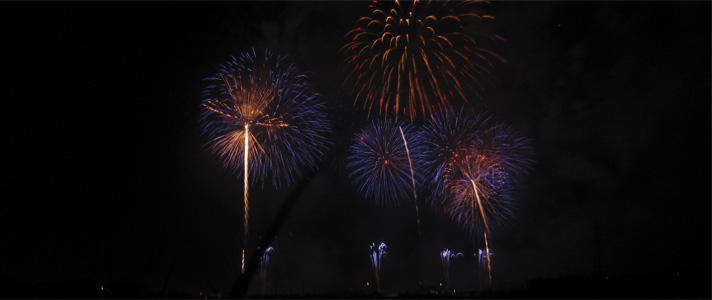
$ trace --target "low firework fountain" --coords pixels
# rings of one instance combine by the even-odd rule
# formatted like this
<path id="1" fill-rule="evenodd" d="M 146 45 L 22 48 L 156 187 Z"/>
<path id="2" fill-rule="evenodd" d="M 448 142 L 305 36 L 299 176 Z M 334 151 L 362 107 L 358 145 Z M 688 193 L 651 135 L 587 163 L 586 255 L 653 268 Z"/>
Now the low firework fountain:
<path id="1" fill-rule="evenodd" d="M 374 276 L 374 279 L 376 287 L 376 291 L 380 293 L 380 281 L 381 261 L 383 256 L 387 254 L 387 246 L 383 241 L 378 245 L 371 243 L 370 246 L 370 256 L 371 264 Z"/>
<path id="2" fill-rule="evenodd" d="M 261 283 L 262 294 L 266 294 L 267 278 L 269 265 L 270 261 L 270 257 L 273 252 L 274 252 L 274 248 L 270 245 L 263 253 L 261 256 L 259 266 L 259 276 Z"/>
<path id="3" fill-rule="evenodd" d="M 440 256 L 443 269 L 443 285 L 446 289 L 449 285 L 449 275 L 450 267 L 452 260 L 458 257 L 462 257 L 464 255 L 461 253 L 456 253 L 452 251 L 449 249 L 445 249 L 440 252 Z"/>

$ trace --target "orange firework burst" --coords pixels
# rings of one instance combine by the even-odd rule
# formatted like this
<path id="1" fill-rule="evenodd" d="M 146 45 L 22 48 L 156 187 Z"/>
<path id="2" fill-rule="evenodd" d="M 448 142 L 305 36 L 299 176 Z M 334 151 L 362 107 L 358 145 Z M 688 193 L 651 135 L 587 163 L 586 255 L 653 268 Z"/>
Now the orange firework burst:
<path id="1" fill-rule="evenodd" d="M 355 100 L 371 113 L 375 106 L 380 114 L 387 114 L 390 110 L 397 115 L 406 114 L 413 120 L 419 114 L 428 115 L 434 107 L 452 109 L 451 99 L 458 98 L 467 101 L 466 88 L 479 96 L 480 79 L 489 74 L 496 61 L 504 62 L 503 58 L 495 52 L 486 48 L 482 42 L 501 39 L 498 35 L 486 34 L 481 26 L 495 17 L 479 12 L 475 7 L 484 1 L 424 1 L 402 2 L 397 0 L 393 2 L 372 2 L 370 16 L 361 17 L 356 28 L 345 34 L 349 41 L 340 49 L 346 56 L 346 63 L 351 68 L 347 80 L 352 81 Z"/>

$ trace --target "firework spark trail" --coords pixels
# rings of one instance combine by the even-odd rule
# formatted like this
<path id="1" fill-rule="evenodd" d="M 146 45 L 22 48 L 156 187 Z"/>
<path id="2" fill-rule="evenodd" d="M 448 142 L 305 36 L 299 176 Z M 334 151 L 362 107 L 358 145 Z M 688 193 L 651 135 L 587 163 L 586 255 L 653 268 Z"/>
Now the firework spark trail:
<path id="1" fill-rule="evenodd" d="M 482 219 L 483 227 L 483 237 L 484 241 L 487 266 L 488 284 L 492 284 L 492 275 L 491 262 L 489 254 L 489 243 L 488 239 L 489 225 L 485 214 L 483 208 L 482 203 L 480 199 L 478 189 L 476 184 L 474 180 L 470 180 L 474 191 L 476 200 L 480 215 Z"/>
<path id="2" fill-rule="evenodd" d="M 412 160 L 405 135 L 403 131 L 402 126 L 399 126 L 400 133 L 403 141 L 408 160 L 410 171 L 412 186 L 413 197 L 413 201 L 415 209 L 416 217 L 416 222 L 418 235 L 421 236 L 420 220 L 419 213 L 419 209 L 417 199 L 416 182 L 414 173 Z"/>
<path id="3" fill-rule="evenodd" d="M 246 264 L 246 247 L 244 244 L 246 244 L 243 240 L 243 248 L 241 251 L 241 273 L 243 273 L 244 275 Z"/>
<path id="4" fill-rule="evenodd" d="M 241 262 L 241 271 L 243 274 L 245 270 L 246 252 L 249 230 L 249 197 L 248 199 L 249 189 L 249 124 L 244 124 L 244 158 L 243 163 L 244 167 L 243 180 L 243 226 L 244 230 L 243 243 L 242 255 Z"/>
<path id="5" fill-rule="evenodd" d="M 376 284 L 376 288 L 379 293 L 380 291 L 380 278 L 381 264 L 381 260 L 383 256 L 387 254 L 387 245 L 382 241 L 377 247 L 375 243 L 370 243 L 370 257 L 372 269 L 374 276 L 374 280 Z"/>
<path id="6" fill-rule="evenodd" d="M 491 269 L 491 265 L 492 256 L 496 254 L 489 248 L 479 249 L 475 254 L 478 259 L 478 263 L 481 272 L 487 273 L 489 267 Z M 491 279 L 483 277 L 482 273 L 480 273 L 480 278 L 485 282 L 488 287 L 491 287 L 491 283 Z M 485 280 L 489 279 L 490 281 Z"/>

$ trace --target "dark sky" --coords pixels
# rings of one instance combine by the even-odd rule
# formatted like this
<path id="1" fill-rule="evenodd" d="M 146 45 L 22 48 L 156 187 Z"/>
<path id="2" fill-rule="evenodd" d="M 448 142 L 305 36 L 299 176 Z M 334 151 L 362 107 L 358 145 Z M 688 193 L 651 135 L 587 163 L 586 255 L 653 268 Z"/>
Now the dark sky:
<path id="1" fill-rule="evenodd" d="M 367 254 L 369 242 L 385 240 L 391 249 L 383 274 L 385 288 L 414 289 L 418 279 L 437 283 L 441 275 L 437 252 L 446 247 L 464 251 L 467 257 L 457 262 L 453 274 L 454 286 L 472 286 L 475 264 L 472 254 L 479 244 L 433 210 L 423 213 L 424 235 L 416 241 L 410 206 L 384 209 L 358 197 L 345 172 L 344 153 L 354 132 L 366 121 L 365 113 L 352 109 L 351 97 L 342 89 L 342 58 L 337 51 L 355 20 L 366 12 L 366 2 L 273 3 L 4 3 L 0 5 L 0 38 L 2 42 L 2 137 L 4 141 L 0 249 L 0 277 L 25 284 L 86 280 L 106 282 L 110 286 L 137 285 L 159 290 L 170 272 L 169 290 L 194 293 L 212 286 L 226 291 L 238 274 L 242 216 L 241 183 L 204 150 L 205 139 L 199 135 L 201 81 L 230 55 L 252 46 L 269 47 L 292 57 L 309 75 L 328 103 L 334 144 L 322 167 L 297 203 L 278 235 L 273 256 L 272 285 L 280 292 L 308 291 L 320 293 L 360 288 L 370 277 Z M 710 2 L 664 3 L 503 2 L 490 5 L 498 33 L 508 39 L 500 50 L 510 61 L 497 72 L 498 81 L 477 104 L 531 137 L 536 150 L 536 164 L 519 189 L 515 219 L 494 235 L 496 285 L 504 287 L 521 286 L 529 279 L 602 273 L 710 272 Z M 265 229 L 289 190 L 275 191 L 266 186 L 253 192 L 253 233 Z"/>

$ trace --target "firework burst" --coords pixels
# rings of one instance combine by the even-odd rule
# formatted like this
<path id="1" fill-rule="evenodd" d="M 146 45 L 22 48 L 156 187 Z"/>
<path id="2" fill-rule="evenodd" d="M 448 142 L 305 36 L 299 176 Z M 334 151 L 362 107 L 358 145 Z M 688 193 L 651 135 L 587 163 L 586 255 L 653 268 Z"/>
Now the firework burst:
<path id="1" fill-rule="evenodd" d="M 496 123 L 484 115 L 467 116 L 461 111 L 457 114 L 445 112 L 434 115 L 424 127 L 424 136 L 428 142 L 424 158 L 428 163 L 427 169 L 435 187 L 434 198 L 439 199 L 440 206 L 449 217 L 473 234 L 482 235 L 485 252 L 490 250 L 489 239 L 493 223 L 503 222 L 510 213 L 512 191 L 516 178 L 526 173 L 531 162 L 531 147 L 528 140 L 507 126 Z M 487 259 L 487 270 L 489 282 L 491 282 L 491 264 L 488 255 L 484 255 Z"/>
<path id="2" fill-rule="evenodd" d="M 293 183 L 295 179 L 300 177 L 306 169 L 313 168 L 324 153 L 329 143 L 326 137 L 330 131 L 326 115 L 325 106 L 319 95 L 312 89 L 306 76 L 300 73 L 295 65 L 288 62 L 286 57 L 274 55 L 269 50 L 259 51 L 252 49 L 232 58 L 220 67 L 216 74 L 205 79 L 207 84 L 203 94 L 203 130 L 210 137 L 209 148 L 221 158 L 225 167 L 240 172 L 245 165 L 244 160 L 245 148 L 249 155 L 250 177 L 262 181 L 269 178 L 273 186 L 279 187 Z"/>
<path id="3" fill-rule="evenodd" d="M 434 112 L 422 127 L 422 135 L 424 143 L 424 148 L 422 157 L 424 173 L 429 175 L 429 179 L 433 186 L 431 190 L 431 199 L 444 199 L 446 188 L 444 177 L 448 163 L 450 163 L 453 156 L 458 151 L 467 147 L 476 141 L 479 133 L 491 126 L 491 120 L 487 115 L 483 114 L 469 115 L 463 110 L 456 112 L 452 112 L 444 110 L 439 110 Z"/>
<path id="4" fill-rule="evenodd" d="M 450 101 L 455 98 L 467 101 L 466 90 L 479 96 L 482 80 L 488 78 L 496 62 L 506 61 L 498 54 L 484 45 L 502 38 L 482 29 L 493 17 L 479 11 L 481 1 L 397 1 L 374 1 L 370 6 L 370 14 L 359 19 L 355 28 L 346 34 L 347 41 L 341 50 L 346 56 L 345 62 L 349 67 L 348 81 L 352 83 L 355 100 L 371 113 L 376 108 L 377 112 L 384 115 L 392 111 L 397 115 L 404 114 L 414 120 L 418 114 L 429 115 L 433 107 L 452 108 Z"/>
<path id="5" fill-rule="evenodd" d="M 326 137 L 330 130 L 325 114 L 325 107 L 318 94 L 310 86 L 306 76 L 298 72 L 296 66 L 288 62 L 285 57 L 274 55 L 268 50 L 260 51 L 252 49 L 236 57 L 232 57 L 220 67 L 217 73 L 205 79 L 207 83 L 203 93 L 203 131 L 209 138 L 208 148 L 222 160 L 226 168 L 233 170 L 243 178 L 244 226 L 245 244 L 249 230 L 249 194 L 250 178 L 263 182 L 268 178 L 275 187 L 290 184 L 306 170 L 315 167 L 318 160 L 324 153 L 328 144 Z M 245 251 L 243 247 L 242 260 L 242 268 L 244 273 Z"/>
<path id="6" fill-rule="evenodd" d="M 446 198 L 442 205 L 445 211 L 457 222 L 474 232 L 481 232 L 485 235 L 490 232 L 492 223 L 506 221 L 511 212 L 513 187 L 516 179 L 526 172 L 531 162 L 531 149 L 528 139 L 519 135 L 509 127 L 501 124 L 494 124 L 477 134 L 476 140 L 468 146 L 456 150 L 444 167 L 442 180 L 445 185 Z"/>
<path id="7" fill-rule="evenodd" d="M 347 166 L 351 179 L 356 185 L 360 193 L 367 199 L 373 199 L 382 204 L 389 205 L 396 204 L 406 199 L 411 199 L 415 205 L 417 229 L 420 233 L 417 193 L 416 187 L 421 180 L 421 175 L 415 170 L 420 170 L 421 163 L 420 154 L 424 150 L 422 140 L 413 127 L 402 122 L 387 119 L 373 121 L 371 125 L 357 133 L 354 139 L 354 144 L 350 147 L 347 159 Z"/>

